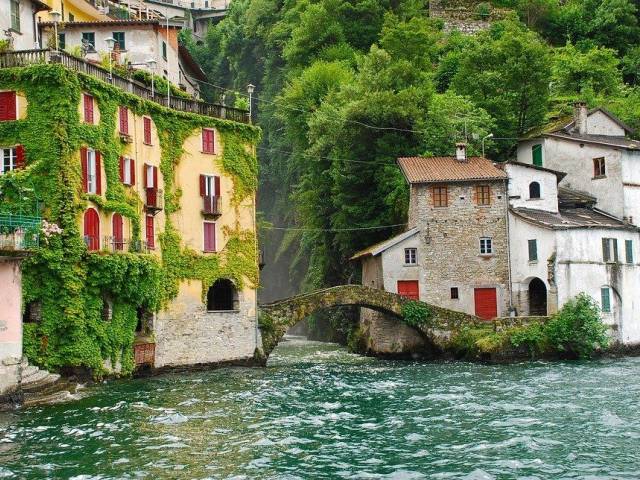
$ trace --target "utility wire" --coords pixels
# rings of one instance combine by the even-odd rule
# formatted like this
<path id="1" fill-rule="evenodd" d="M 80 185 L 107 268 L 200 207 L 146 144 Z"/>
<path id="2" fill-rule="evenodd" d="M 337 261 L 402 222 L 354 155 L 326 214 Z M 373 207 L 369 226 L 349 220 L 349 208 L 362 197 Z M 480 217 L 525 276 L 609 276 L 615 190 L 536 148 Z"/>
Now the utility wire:
<path id="1" fill-rule="evenodd" d="M 356 231 L 373 230 L 391 228 L 409 225 L 406 223 L 401 224 L 385 225 L 364 227 L 342 228 L 333 229 L 313 228 L 284 227 L 266 226 L 261 227 L 262 229 L 271 230 L 291 231 L 314 232 L 339 232 Z"/>

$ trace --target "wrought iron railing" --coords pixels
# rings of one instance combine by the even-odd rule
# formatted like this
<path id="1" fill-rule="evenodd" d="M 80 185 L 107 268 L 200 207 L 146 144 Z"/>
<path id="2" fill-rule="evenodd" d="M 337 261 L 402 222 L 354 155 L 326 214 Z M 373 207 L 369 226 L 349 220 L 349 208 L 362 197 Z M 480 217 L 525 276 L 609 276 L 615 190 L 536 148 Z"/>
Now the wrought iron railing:
<path id="1" fill-rule="evenodd" d="M 130 240 L 121 237 L 109 236 L 105 236 L 103 239 L 103 249 L 113 252 L 124 252 L 129 251 L 130 244 Z"/>
<path id="2" fill-rule="evenodd" d="M 134 253 L 148 253 L 153 249 L 149 247 L 146 241 L 142 240 L 134 240 L 136 241 L 131 241 L 129 244 L 129 252 Z"/>
<path id="3" fill-rule="evenodd" d="M 170 97 L 168 102 L 167 97 L 158 92 L 153 93 L 145 85 L 137 81 L 120 76 L 92 63 L 62 51 L 57 52 L 46 49 L 28 50 L 13 51 L 0 53 L 0 68 L 22 67 L 35 64 L 50 63 L 59 63 L 69 69 L 92 76 L 137 96 L 175 110 L 203 115 L 217 118 L 221 118 L 243 123 L 250 123 L 249 111 L 216 104 L 211 104 L 197 100 L 174 97 Z"/>
<path id="4" fill-rule="evenodd" d="M 203 213 L 206 215 L 221 215 L 221 198 L 218 196 L 203 196 Z"/>
<path id="5" fill-rule="evenodd" d="M 18 215 L 6 213 L 7 214 L 0 214 L 0 250 L 8 250 L 19 251 L 28 250 L 39 246 L 40 231 L 42 223 L 42 219 L 37 216 Z"/>

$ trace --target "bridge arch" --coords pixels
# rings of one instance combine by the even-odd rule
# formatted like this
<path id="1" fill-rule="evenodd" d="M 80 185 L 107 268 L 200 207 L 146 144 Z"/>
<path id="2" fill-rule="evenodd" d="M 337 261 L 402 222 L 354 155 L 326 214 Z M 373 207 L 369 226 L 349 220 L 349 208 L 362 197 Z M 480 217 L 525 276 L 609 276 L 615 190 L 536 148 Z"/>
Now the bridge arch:
<path id="1" fill-rule="evenodd" d="M 260 327 L 263 339 L 263 349 L 265 356 L 269 355 L 290 327 L 319 310 L 342 306 L 358 306 L 384 313 L 402 323 L 402 310 L 404 305 L 411 300 L 394 293 L 360 285 L 344 285 L 321 290 L 296 296 L 260 306 Z M 429 323 L 415 329 L 430 341 L 436 345 L 437 331 L 449 331 L 453 328 L 454 324 L 459 326 L 461 322 L 484 323 L 476 317 L 426 304 L 432 313 Z"/>

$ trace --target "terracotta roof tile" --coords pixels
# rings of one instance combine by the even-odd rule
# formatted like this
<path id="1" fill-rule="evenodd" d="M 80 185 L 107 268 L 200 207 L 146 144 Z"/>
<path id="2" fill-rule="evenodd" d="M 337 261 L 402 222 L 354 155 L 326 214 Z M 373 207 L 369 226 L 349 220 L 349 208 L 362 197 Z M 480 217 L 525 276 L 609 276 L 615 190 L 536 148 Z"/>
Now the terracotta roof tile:
<path id="1" fill-rule="evenodd" d="M 488 159 L 481 157 L 468 157 L 466 161 L 459 161 L 454 157 L 406 157 L 404 158 L 399 158 L 398 162 L 405 176 L 410 183 L 424 183 L 454 181 L 499 180 L 507 178 L 506 173 L 495 165 Z"/>

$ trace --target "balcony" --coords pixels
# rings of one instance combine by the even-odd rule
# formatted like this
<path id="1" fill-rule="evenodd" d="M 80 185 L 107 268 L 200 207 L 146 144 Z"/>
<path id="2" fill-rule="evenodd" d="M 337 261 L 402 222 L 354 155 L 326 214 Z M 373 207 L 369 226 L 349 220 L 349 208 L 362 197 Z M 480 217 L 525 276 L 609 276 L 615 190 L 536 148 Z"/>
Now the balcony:
<path id="1" fill-rule="evenodd" d="M 42 221 L 40 217 L 36 216 L 31 216 L 8 214 L 0 214 L 0 251 L 25 252 L 39 246 L 39 234 Z"/>
<path id="2" fill-rule="evenodd" d="M 203 215 L 216 218 L 221 215 L 221 197 L 217 196 L 203 196 L 203 207 L 202 211 Z"/>
<path id="3" fill-rule="evenodd" d="M 146 188 L 146 192 L 145 207 L 148 213 L 154 215 L 163 209 L 163 201 L 164 197 L 163 192 L 164 191 L 153 188 Z"/>
<path id="4" fill-rule="evenodd" d="M 110 74 L 109 71 L 85 60 L 71 55 L 63 51 L 57 52 L 46 49 L 38 49 L 34 50 L 23 50 L 0 53 L 0 68 L 22 67 L 37 64 L 58 63 L 71 70 L 88 75 L 103 81 L 139 97 L 179 111 L 192 113 L 244 123 L 251 123 L 248 111 L 217 104 L 210 104 L 197 100 L 171 97 L 167 103 L 167 97 L 158 92 L 152 93 L 145 85 L 137 81 L 114 74 Z"/>
<path id="5" fill-rule="evenodd" d="M 107 250 L 114 253 L 120 252 L 124 252 L 129 251 L 131 240 L 123 238 L 119 238 L 112 236 L 105 236 L 103 239 L 103 249 Z"/>

